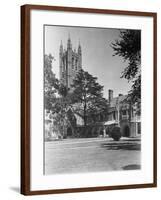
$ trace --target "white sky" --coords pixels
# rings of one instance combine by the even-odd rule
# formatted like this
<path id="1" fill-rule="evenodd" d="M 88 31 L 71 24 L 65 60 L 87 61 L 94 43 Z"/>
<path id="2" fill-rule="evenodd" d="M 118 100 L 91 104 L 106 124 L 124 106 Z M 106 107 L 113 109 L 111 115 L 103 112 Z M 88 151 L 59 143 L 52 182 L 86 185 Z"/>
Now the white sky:
<path id="1" fill-rule="evenodd" d="M 53 55 L 55 59 L 53 62 L 53 71 L 56 75 L 57 78 L 59 78 L 59 48 L 62 39 L 63 46 L 66 50 L 67 42 L 69 34 L 72 42 L 72 48 L 77 50 L 79 42 L 80 41 L 82 49 L 82 68 L 87 71 L 94 76 L 98 77 L 98 82 L 104 86 L 104 97 L 108 99 L 108 89 L 114 90 L 114 96 L 116 96 L 120 93 L 125 94 L 130 90 L 130 85 L 126 79 L 122 79 L 120 78 L 122 70 L 126 67 L 127 63 L 125 63 L 121 57 L 117 56 L 112 56 L 114 52 L 110 46 L 111 42 L 113 42 L 118 38 L 119 34 L 119 29 L 90 28 L 82 27 L 75 27 L 51 26 L 45 25 L 45 54 L 49 54 L 49 53 Z"/>

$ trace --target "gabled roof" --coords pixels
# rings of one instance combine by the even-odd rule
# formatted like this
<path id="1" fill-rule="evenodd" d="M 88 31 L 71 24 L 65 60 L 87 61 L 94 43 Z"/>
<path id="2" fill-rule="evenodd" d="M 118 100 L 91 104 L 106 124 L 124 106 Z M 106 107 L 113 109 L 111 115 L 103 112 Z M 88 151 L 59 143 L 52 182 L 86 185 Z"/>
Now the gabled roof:
<path id="1" fill-rule="evenodd" d="M 125 104 L 127 103 L 123 101 L 126 100 L 127 96 L 128 95 L 121 95 L 123 96 L 114 97 L 111 101 L 110 103 L 109 101 L 109 108 L 113 108 L 117 107 L 118 103 L 121 104 Z"/>

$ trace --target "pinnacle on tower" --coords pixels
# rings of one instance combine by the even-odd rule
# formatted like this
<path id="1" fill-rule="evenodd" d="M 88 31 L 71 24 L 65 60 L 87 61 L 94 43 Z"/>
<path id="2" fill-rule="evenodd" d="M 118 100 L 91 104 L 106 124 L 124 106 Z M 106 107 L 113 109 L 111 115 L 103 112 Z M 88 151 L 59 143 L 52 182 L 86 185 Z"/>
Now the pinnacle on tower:
<path id="1" fill-rule="evenodd" d="M 59 45 L 63 47 L 62 40 L 61 41 L 61 45 Z"/>
<path id="2" fill-rule="evenodd" d="M 80 41 L 79 39 L 78 51 L 78 53 L 82 54 L 81 53 L 81 46 Z"/>
<path id="3" fill-rule="evenodd" d="M 70 36 L 70 34 L 68 34 L 68 37 L 67 48 L 71 49 L 72 47 Z"/>
<path id="4" fill-rule="evenodd" d="M 62 41 L 61 39 L 60 49 L 60 53 L 63 53 L 63 46 Z"/>
<path id="5" fill-rule="evenodd" d="M 68 33 L 68 40 L 70 40 L 70 33 Z"/>

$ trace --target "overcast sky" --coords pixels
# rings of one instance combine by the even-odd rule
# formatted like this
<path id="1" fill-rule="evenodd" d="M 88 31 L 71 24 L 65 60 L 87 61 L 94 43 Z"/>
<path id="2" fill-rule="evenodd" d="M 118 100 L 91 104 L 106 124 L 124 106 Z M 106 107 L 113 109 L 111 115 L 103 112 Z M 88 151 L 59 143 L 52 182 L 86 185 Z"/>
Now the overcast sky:
<path id="1" fill-rule="evenodd" d="M 119 34 L 119 29 L 88 28 L 82 27 L 71 27 L 53 26 L 49 26 L 45 25 L 45 54 L 49 54 L 49 53 L 53 55 L 55 59 L 53 62 L 53 72 L 55 73 L 57 78 L 59 78 L 59 48 L 62 39 L 63 46 L 66 50 L 68 37 L 70 36 L 72 43 L 72 48 L 78 49 L 79 40 L 82 48 L 82 68 L 87 71 L 94 76 L 98 77 L 98 82 L 104 86 L 104 97 L 108 98 L 108 90 L 111 89 L 114 91 L 114 96 L 116 96 L 120 93 L 125 94 L 130 90 L 130 86 L 126 79 L 122 79 L 120 78 L 122 70 L 126 67 L 127 63 L 125 63 L 121 57 L 117 56 L 112 56 L 114 52 L 110 45 L 114 41 L 118 38 Z"/>

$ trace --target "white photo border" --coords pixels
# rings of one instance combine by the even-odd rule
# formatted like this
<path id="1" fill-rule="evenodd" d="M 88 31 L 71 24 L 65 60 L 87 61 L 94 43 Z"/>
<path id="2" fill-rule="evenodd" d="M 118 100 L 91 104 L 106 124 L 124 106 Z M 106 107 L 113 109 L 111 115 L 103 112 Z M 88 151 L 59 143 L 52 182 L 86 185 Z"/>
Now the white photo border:
<path id="1" fill-rule="evenodd" d="M 30 84 L 31 86 L 31 106 L 30 113 L 31 111 L 30 121 L 31 125 L 30 132 L 31 143 L 30 158 L 31 159 L 30 164 L 30 191 L 41 190 L 63 189 L 70 188 L 79 188 L 108 186 L 127 185 L 153 183 L 153 131 L 153 63 L 153 17 L 120 15 L 108 14 L 83 13 L 56 11 L 36 10 L 32 9 L 31 12 L 31 17 L 30 21 L 31 25 L 30 38 L 31 38 L 30 43 L 31 49 L 30 54 L 31 80 Z M 44 136 L 43 131 L 43 24 L 74 26 L 110 28 L 140 29 L 142 37 L 141 43 L 142 67 L 142 83 L 141 87 L 142 91 L 142 122 L 141 126 L 142 134 L 142 143 L 141 147 L 142 159 L 142 165 L 141 170 L 120 171 L 91 173 L 56 175 L 45 176 L 43 173 L 43 140 Z"/>

